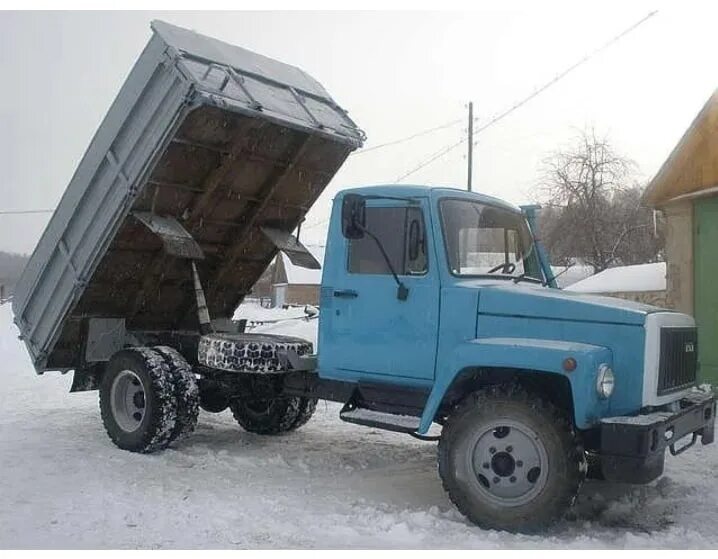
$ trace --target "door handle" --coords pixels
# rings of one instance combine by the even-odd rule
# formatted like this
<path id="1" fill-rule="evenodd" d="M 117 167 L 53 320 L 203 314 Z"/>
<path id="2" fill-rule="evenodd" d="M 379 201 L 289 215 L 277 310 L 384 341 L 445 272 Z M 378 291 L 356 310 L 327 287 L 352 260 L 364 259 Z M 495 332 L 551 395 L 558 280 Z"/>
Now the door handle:
<path id="1" fill-rule="evenodd" d="M 346 298 L 354 298 L 358 297 L 358 293 L 354 290 L 346 289 L 342 290 L 334 290 L 333 295 L 335 296 L 333 297 Z"/>

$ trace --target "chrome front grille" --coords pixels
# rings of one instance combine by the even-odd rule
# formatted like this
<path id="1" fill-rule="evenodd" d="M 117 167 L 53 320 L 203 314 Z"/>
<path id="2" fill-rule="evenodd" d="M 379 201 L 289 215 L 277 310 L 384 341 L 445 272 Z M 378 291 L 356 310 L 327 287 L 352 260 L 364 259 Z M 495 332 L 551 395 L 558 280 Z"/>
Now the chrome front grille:
<path id="1" fill-rule="evenodd" d="M 671 327 L 665 326 L 660 328 L 660 351 L 657 395 L 660 396 L 683 389 L 695 383 L 697 368 L 697 332 L 695 327 Z"/>

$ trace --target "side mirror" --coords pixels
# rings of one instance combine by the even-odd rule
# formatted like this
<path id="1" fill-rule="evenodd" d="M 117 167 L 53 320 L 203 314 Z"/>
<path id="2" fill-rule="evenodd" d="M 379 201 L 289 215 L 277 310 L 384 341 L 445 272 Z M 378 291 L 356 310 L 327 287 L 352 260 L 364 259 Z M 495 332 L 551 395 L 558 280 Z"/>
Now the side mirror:
<path id="1" fill-rule="evenodd" d="M 363 195 L 355 194 L 346 194 L 343 199 L 342 206 L 342 233 L 345 238 L 350 239 L 359 239 L 363 238 L 366 219 L 366 201 Z"/>

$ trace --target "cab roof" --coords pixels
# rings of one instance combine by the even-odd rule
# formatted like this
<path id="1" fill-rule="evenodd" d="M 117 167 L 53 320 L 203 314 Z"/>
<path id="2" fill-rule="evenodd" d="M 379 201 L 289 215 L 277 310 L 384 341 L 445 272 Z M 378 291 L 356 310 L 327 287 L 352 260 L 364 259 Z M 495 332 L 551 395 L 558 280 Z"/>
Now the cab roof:
<path id="1" fill-rule="evenodd" d="M 383 195 L 387 196 L 406 197 L 425 197 L 440 198 L 444 197 L 461 198 L 478 202 L 502 207 L 514 212 L 521 212 L 520 208 L 510 203 L 496 197 L 476 192 L 469 192 L 460 188 L 444 186 L 412 185 L 400 184 L 382 184 L 376 185 L 357 187 L 344 190 L 343 193 L 353 193 L 365 195 L 376 195 L 379 191 Z"/>

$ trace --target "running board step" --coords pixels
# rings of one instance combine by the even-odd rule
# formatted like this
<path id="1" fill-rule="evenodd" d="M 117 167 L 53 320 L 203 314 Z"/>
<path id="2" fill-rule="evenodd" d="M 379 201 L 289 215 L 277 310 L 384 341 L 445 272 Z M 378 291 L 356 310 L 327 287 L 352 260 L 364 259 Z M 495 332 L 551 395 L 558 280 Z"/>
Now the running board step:
<path id="1" fill-rule="evenodd" d="M 391 414 L 372 410 L 365 408 L 354 408 L 345 406 L 340 413 L 340 419 L 346 422 L 361 425 L 378 428 L 384 430 L 402 433 L 414 434 L 418 431 L 420 420 L 418 417 Z"/>

